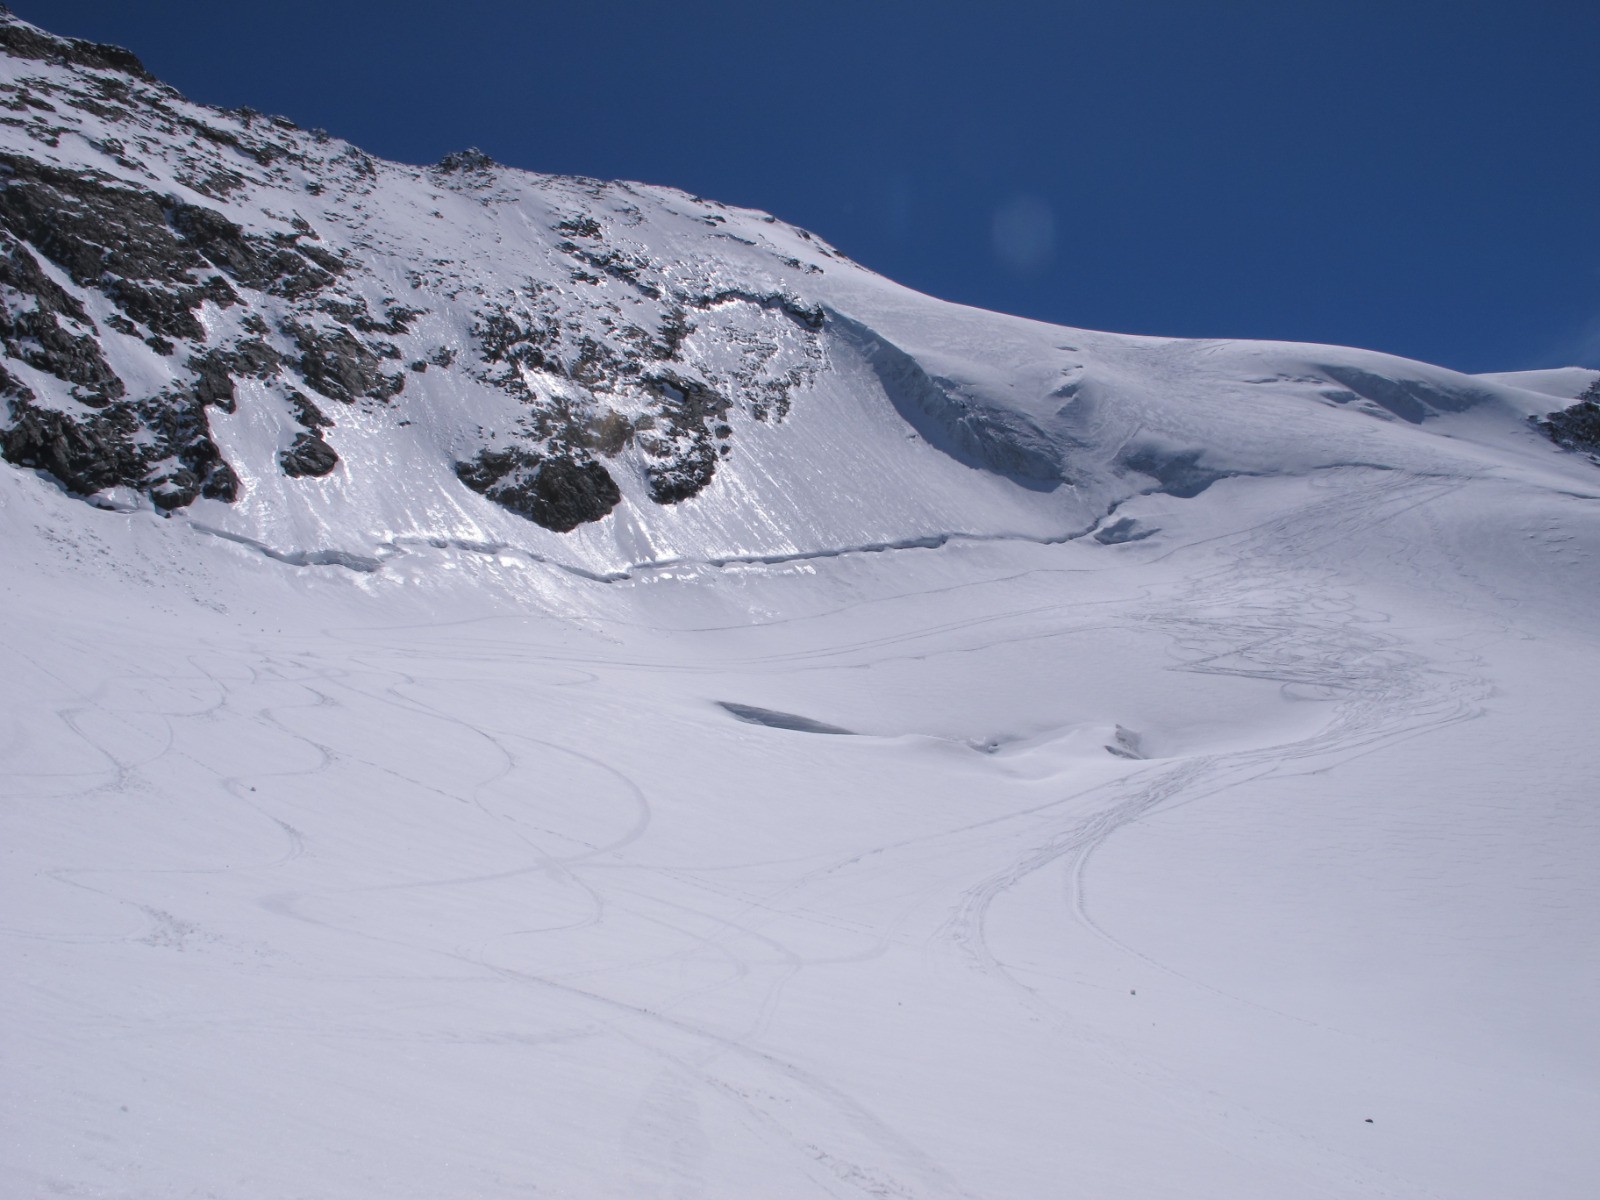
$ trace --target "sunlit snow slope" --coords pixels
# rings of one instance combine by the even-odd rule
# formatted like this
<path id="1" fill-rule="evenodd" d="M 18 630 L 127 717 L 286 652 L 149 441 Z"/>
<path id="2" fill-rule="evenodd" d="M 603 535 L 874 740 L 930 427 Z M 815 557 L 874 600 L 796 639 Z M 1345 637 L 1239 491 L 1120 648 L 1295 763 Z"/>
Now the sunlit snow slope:
<path id="1" fill-rule="evenodd" d="M 897 288 L 780 221 L 658 188 L 529 175 L 463 153 L 431 169 L 396 166 L 273 118 L 192 106 L 121 53 L 1 19 L 0 218 L 6 464 L 0 470 L 0 1195 L 139 1198 L 764 1197 L 1581 1200 L 1600 1187 L 1599 939 L 1600 479 L 1596 373 L 1575 369 L 1476 378 L 1354 349 L 1090 334 L 957 307 Z"/>

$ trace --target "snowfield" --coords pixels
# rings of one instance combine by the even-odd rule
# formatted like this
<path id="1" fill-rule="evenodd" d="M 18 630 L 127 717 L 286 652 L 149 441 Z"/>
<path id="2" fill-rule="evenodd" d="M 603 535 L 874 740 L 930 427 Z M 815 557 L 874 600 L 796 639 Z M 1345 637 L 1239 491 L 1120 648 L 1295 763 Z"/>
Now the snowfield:
<path id="1" fill-rule="evenodd" d="M 26 474 L 5 473 L 4 827 L 7 1194 L 154 1197 L 672 1196 L 1587 1197 L 1596 1181 L 1597 748 L 1593 735 L 1600 653 L 1593 618 L 1600 498 L 1583 486 L 1345 469 L 1288 479 L 1223 481 L 1192 500 L 1150 496 L 1127 507 L 1149 536 L 1127 543 L 988 541 L 765 564 L 684 565 L 600 583 L 514 556 L 434 549 L 373 572 L 290 566 L 148 514 L 92 513 Z M 736 720 L 725 702 L 852 730 L 832 736 Z"/>
<path id="2" fill-rule="evenodd" d="M 0 14 L 0 256 L 0 954 L 0 1196 L 162 1200 L 634 1199 L 1587 1200 L 1600 1192 L 1600 739 L 1600 477 L 1577 416 L 1560 446 L 1531 421 L 1594 394 L 1600 373 L 1576 368 L 1478 377 L 1345 347 L 1111 336 L 963 309 L 899 288 L 773 218 L 659 188 L 531 175 L 463 154 L 429 169 L 386 163 L 269 117 L 193 106 L 104 47 L 62 42 Z"/>

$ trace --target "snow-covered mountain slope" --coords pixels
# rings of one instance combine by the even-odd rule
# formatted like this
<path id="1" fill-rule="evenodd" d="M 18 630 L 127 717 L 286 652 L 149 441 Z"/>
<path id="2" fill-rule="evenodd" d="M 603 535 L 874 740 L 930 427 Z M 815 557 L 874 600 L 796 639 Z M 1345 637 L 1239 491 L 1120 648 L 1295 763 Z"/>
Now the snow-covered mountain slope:
<path id="1" fill-rule="evenodd" d="M 1522 422 L 1551 403 L 1511 381 L 1478 380 L 1386 356 L 1322 347 L 1121 337 L 1059 329 L 939 303 L 871 275 L 801 229 L 666 188 L 526 174 L 467 151 L 426 169 L 382 162 L 339 140 L 246 110 L 223 112 L 192 104 L 147 75 L 127 52 L 60 40 L 8 16 L 0 18 L 6 116 L 0 119 L 0 227 L 4 238 L 6 458 L 112 504 L 149 503 L 277 552 L 372 563 L 418 542 L 511 548 L 600 573 L 648 562 L 807 553 L 965 534 L 1051 537 L 1083 532 L 1128 496 L 1157 487 L 1184 494 L 1227 474 L 1278 474 L 1353 463 L 1421 469 L 1475 469 L 1478 441 L 1550 458 Z"/>
<path id="2" fill-rule="evenodd" d="M 528 175 L 463 153 L 429 169 L 392 165 L 272 118 L 189 105 L 120 50 L 64 40 L 3 16 L 0 518 L 0 1196 L 262 1200 L 751 1197 L 1589 1200 L 1600 1177 L 1600 1040 L 1592 1014 L 1600 939 L 1600 622 L 1600 372 L 1572 369 L 1481 377 L 1340 347 L 1126 337 L 1057 328 L 945 304 L 881 280 L 780 221 L 658 188 Z"/>

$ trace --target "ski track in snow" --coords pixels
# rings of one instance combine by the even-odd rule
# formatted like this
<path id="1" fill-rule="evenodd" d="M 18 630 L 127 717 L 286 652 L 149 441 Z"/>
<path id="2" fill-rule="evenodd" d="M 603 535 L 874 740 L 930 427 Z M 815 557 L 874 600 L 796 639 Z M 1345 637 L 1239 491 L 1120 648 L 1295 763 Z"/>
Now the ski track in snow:
<path id="1" fill-rule="evenodd" d="M 173 1200 L 511 1199 L 1280 1200 L 1284 1197 L 1590 1200 L 1600 1180 L 1598 759 L 1600 511 L 1581 438 L 1560 449 L 1536 425 L 1596 383 L 1581 368 L 1477 377 L 1348 347 L 1122 336 L 1058 328 L 939 302 L 879 278 L 776 218 L 656 187 L 519 173 L 472 154 L 410 168 L 276 118 L 193 105 L 97 47 L 56 41 L 7 15 L 7 223 L 6 466 L 0 470 L 0 1003 L 6 1010 L 0 1196 Z M 99 260 L 77 230 L 125 219 L 133 253 Z"/>
<path id="2" fill-rule="evenodd" d="M 1283 789 L 1481 716 L 1495 685 L 1482 654 L 1400 628 L 1362 576 L 1398 578 L 1426 594 L 1436 571 L 1381 531 L 1407 519 L 1435 532 L 1438 558 L 1476 584 L 1491 635 L 1515 599 L 1449 545 L 1447 515 L 1461 484 L 1394 474 L 1313 482 L 1290 511 L 1067 564 L 992 547 L 964 579 L 934 572 L 918 587 L 849 588 L 755 620 L 653 626 L 643 604 L 624 644 L 582 643 L 543 623 L 415 626 L 421 641 L 329 623 L 298 636 L 185 652 L 165 675 L 134 646 L 107 659 L 98 676 L 58 669 L 17 643 L 7 651 L 54 687 L 54 715 L 79 746 L 48 779 L 57 803 L 136 806 L 180 788 L 235 808 L 224 858 L 199 841 L 164 865 L 116 865 L 114 855 L 62 857 L 43 875 L 93 901 L 72 932 L 6 922 L 6 937 L 70 956 L 131 949 L 236 961 L 246 979 L 278 962 L 325 979 L 336 955 L 422 1016 L 428 978 L 495 981 L 520 999 L 457 1012 L 458 1032 L 390 1016 L 369 1030 L 350 998 L 297 1019 L 325 1045 L 480 1046 L 515 1011 L 543 1032 L 508 1045 L 624 1050 L 634 1060 L 613 1148 L 622 1155 L 592 1195 L 726 1195 L 756 1162 L 773 1195 L 948 1197 L 1034 1194 L 1027 1169 L 997 1190 L 990 1129 L 958 1132 L 794 1024 L 845 978 L 872 1021 L 907 969 L 955 1006 L 981 1005 L 982 1025 L 937 1016 L 919 1038 L 937 1061 L 942 1036 L 1021 1038 L 1094 1078 L 1120 1080 L 1125 1105 L 1167 1114 L 1185 1154 L 1223 1179 L 1304 1175 L 1304 1195 L 1456 1196 L 1458 1184 L 1403 1156 L 1378 1158 L 1244 1093 L 1228 1096 L 1231 1134 L 1216 1123 L 1217 1097 L 1190 1067 L 1164 1060 L 1104 1012 L 1127 966 L 1192 1006 L 1216 1005 L 1372 1055 L 1401 1035 L 1300 1012 L 1228 981 L 1225 964 L 1201 974 L 1118 928 L 1126 900 L 1099 866 L 1104 849 L 1149 823 L 1264 781 Z M 740 678 L 795 697 L 784 709 L 859 723 L 813 705 L 841 679 L 909 670 L 952 681 L 1062 645 L 1121 633 L 1161 646 L 1167 674 L 1272 688 L 1319 717 L 1233 746 L 1215 738 L 1141 761 L 1067 759 L 1010 783 L 1005 772 L 1051 751 L 1052 738 L 971 748 L 949 735 L 833 738 L 742 725 L 684 697 L 734 694 Z M 797 837 L 787 857 L 770 838 L 735 829 L 721 851 L 686 800 L 707 786 L 717 822 L 731 819 L 729 784 L 829 809 L 825 797 L 782 765 L 764 782 L 761 747 L 812 772 L 827 791 L 867 770 L 857 804 L 907 771 L 931 784 L 944 755 L 959 756 L 938 800 L 899 837 L 881 819 Z M 85 1037 L 181 1040 L 280 1036 L 285 1016 L 226 1010 L 226 988 L 197 1010 L 116 1018 Z M 370 798 L 392 793 L 433 854 L 377 826 L 334 819 L 350 789 Z M 674 761 L 670 748 L 693 731 L 735 757 L 721 783 L 701 785 L 705 751 Z M 1336 560 L 1354 538 L 1394 550 L 1358 572 Z M 213 758 L 205 728 L 253 748 L 234 766 Z M 483 1165 L 479 1194 L 500 1194 L 520 1168 Z M 801 597 L 818 579 L 777 573 L 760 586 Z M 1104 1190 L 1127 1165 L 1114 1157 L 1084 1167 Z M 198 897 L 217 886 L 230 896 L 213 928 Z M 636 713 L 638 748 L 617 741 Z M 476 702 L 475 688 L 519 701 Z"/>

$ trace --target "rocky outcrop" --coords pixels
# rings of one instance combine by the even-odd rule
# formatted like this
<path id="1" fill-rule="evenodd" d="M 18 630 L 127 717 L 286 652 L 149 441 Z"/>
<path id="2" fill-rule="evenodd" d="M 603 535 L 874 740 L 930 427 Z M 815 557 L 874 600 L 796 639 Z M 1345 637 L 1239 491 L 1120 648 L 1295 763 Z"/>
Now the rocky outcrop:
<path id="1" fill-rule="evenodd" d="M 229 412 L 233 411 L 236 397 L 236 380 L 245 377 L 266 380 L 278 374 L 283 360 L 281 355 L 271 346 L 258 338 L 243 340 L 232 346 L 210 350 L 189 359 L 188 366 L 195 372 L 194 395 L 201 403 L 215 405 Z"/>
<path id="2" fill-rule="evenodd" d="M 113 70 L 147 81 L 153 78 L 134 54 L 120 47 L 73 38 L 54 37 L 21 22 L 0 21 L 0 49 L 18 58 L 38 60 L 94 69 Z M 9 11 L 0 5 L 0 17 L 9 17 Z"/>
<path id="3" fill-rule="evenodd" d="M 46 275 L 31 252 L 13 237 L 0 238 L 0 344 L 6 356 L 62 380 L 72 398 L 90 407 L 101 407 L 124 395 L 125 388 L 104 357 L 97 339 L 98 330 L 80 302 Z"/>
<path id="4" fill-rule="evenodd" d="M 75 412 L 48 401 L 10 372 L 5 376 L 9 426 L 0 436 L 0 451 L 8 462 L 47 471 L 71 491 L 88 494 L 114 485 L 136 488 L 162 508 L 182 507 L 201 497 L 232 501 L 239 481 L 211 438 L 207 407 L 234 410 L 238 379 L 270 380 L 290 366 L 312 387 L 337 400 L 386 399 L 403 388 L 403 375 L 381 369 L 382 361 L 400 354 L 392 345 L 365 343 L 342 324 L 282 323 L 291 354 L 273 345 L 252 293 L 309 306 L 318 302 L 372 330 L 400 329 L 413 312 L 401 308 L 378 323 L 360 300 L 343 305 L 323 297 L 350 268 L 345 258 L 320 246 L 311 225 L 299 218 L 272 234 L 251 233 L 226 215 L 89 169 L 74 170 L 0 151 L 0 347 L 7 358 L 62 381 L 63 394 L 93 413 Z M 181 343 L 191 347 L 174 385 L 134 398 L 104 353 L 103 332 L 70 288 L 99 293 L 113 309 L 104 322 L 113 333 L 140 338 L 159 355 L 176 356 Z M 35 59 L 116 70 L 131 62 L 100 47 L 55 41 L 13 22 L 0 24 L 0 46 Z M 339 458 L 315 429 L 308 429 L 281 458 L 290 476 L 327 474 Z M 213 346 L 202 313 L 212 310 L 252 309 L 244 324 L 257 335 Z M 237 139 L 219 134 L 218 144 L 233 147 Z"/>
<path id="5" fill-rule="evenodd" d="M 239 378 L 267 379 L 281 372 L 285 356 L 260 336 L 210 348 L 201 313 L 208 304 L 222 310 L 247 303 L 239 288 L 297 300 L 317 294 L 334 282 L 344 263 L 332 255 L 305 255 L 297 244 L 310 227 L 273 238 L 251 235 L 222 214 L 84 171 L 68 171 L 13 155 L 0 155 L 0 341 L 6 356 L 65 383 L 65 395 L 97 413 L 91 416 L 54 408 L 11 375 L 7 391 L 11 426 L 3 436 L 6 461 L 47 471 L 73 492 L 90 493 L 112 485 L 138 488 L 162 508 L 182 507 L 201 497 L 230 501 L 237 497 L 238 478 L 211 438 L 207 407 L 233 411 Z M 310 385 L 336 398 L 387 397 L 403 386 L 402 376 L 378 371 L 378 355 L 341 326 L 325 332 L 291 324 L 288 330 L 300 352 L 295 364 Z M 112 369 L 84 303 L 43 270 L 42 258 L 79 288 L 95 290 L 114 306 L 106 324 L 120 334 L 140 335 L 154 351 L 172 357 L 179 341 L 195 347 L 186 358 L 190 379 L 149 395 L 127 400 L 127 384 Z M 338 458 L 318 435 L 289 453 L 297 474 L 325 474 Z"/>
<path id="6" fill-rule="evenodd" d="M 590 215 L 578 215 L 556 223 L 557 249 L 572 262 L 571 282 L 598 288 L 614 282 L 631 294 L 628 306 L 609 299 L 582 307 L 576 320 L 570 295 L 539 283 L 480 311 L 473 331 L 484 366 L 480 378 L 524 402 L 530 411 L 518 444 L 533 459 L 551 454 L 581 463 L 590 451 L 611 457 L 631 447 L 642 460 L 650 500 L 669 505 L 692 498 L 711 484 L 720 461 L 732 454 L 734 412 L 758 421 L 781 421 L 788 413 L 792 394 L 812 380 L 823 358 L 824 311 L 783 292 L 699 285 L 638 249 L 614 244 L 608 228 Z M 697 341 L 735 350 L 712 368 Z"/>
<path id="7" fill-rule="evenodd" d="M 194 314 L 207 300 L 224 307 L 238 302 L 238 297 L 225 278 L 211 271 L 211 264 L 169 223 L 167 205 L 154 193 L 122 184 L 96 172 L 63 170 L 11 154 L 0 154 L 0 226 L 63 270 L 76 285 L 101 291 L 124 315 L 158 337 L 202 341 L 206 332 Z"/>
<path id="8" fill-rule="evenodd" d="M 646 430 L 635 433 L 648 457 L 646 476 L 652 501 L 669 505 L 696 495 L 712 481 L 719 457 L 730 452 L 724 440 L 732 433 L 725 421 L 731 401 L 704 384 L 666 371 L 642 380 L 653 401 L 649 411 L 654 420 Z"/>
<path id="9" fill-rule="evenodd" d="M 222 458 L 211 437 L 205 405 L 193 396 L 162 395 L 139 402 L 117 401 L 96 412 L 76 416 L 40 405 L 31 390 L 0 368 L 0 386 L 10 418 L 8 427 L 0 431 L 0 453 L 9 463 L 46 471 L 70 491 L 86 495 L 119 485 L 144 491 L 159 508 L 170 509 L 187 505 L 202 497 L 232 502 L 238 496 L 238 476 Z"/>
<path id="10" fill-rule="evenodd" d="M 279 460 L 283 473 L 291 479 L 304 476 L 321 477 L 331 473 L 340 460 L 333 448 L 317 432 L 304 432 L 297 435 L 290 448 L 280 453 Z"/>
<path id="11" fill-rule="evenodd" d="M 384 360 L 398 360 L 401 356 L 397 347 L 384 343 L 370 345 L 357 338 L 348 328 L 337 324 L 325 329 L 288 321 L 283 328 L 300 351 L 297 366 L 306 383 L 325 396 L 349 404 L 364 396 L 384 402 L 399 393 L 405 386 L 404 373 L 383 371 Z"/>
<path id="12" fill-rule="evenodd" d="M 13 464 L 47 472 L 76 494 L 127 486 L 164 508 L 237 497 L 240 479 L 211 436 L 211 416 L 249 404 L 286 404 L 296 424 L 275 465 L 290 480 L 328 476 L 341 460 L 324 434 L 333 423 L 310 397 L 362 408 L 397 425 L 412 423 L 395 401 L 425 375 L 428 394 L 498 394 L 494 425 L 459 424 L 450 444 L 459 483 L 547 529 L 566 531 L 602 518 L 621 501 L 618 478 L 643 479 L 643 497 L 662 505 L 686 503 L 712 485 L 747 422 L 779 423 L 825 361 L 825 310 L 767 274 L 729 272 L 717 255 L 673 260 L 631 232 L 642 221 L 630 185 L 555 179 L 521 213 L 549 212 L 528 264 L 428 257 L 414 227 L 384 223 L 431 193 L 489 210 L 542 184 L 473 148 L 417 170 L 382 163 L 321 133 L 246 109 L 220 111 L 191 103 L 153 79 L 126 50 L 48 35 L 0 10 L 0 52 L 14 68 L 0 79 L 0 349 L 5 363 L 0 451 Z M 701 209 L 709 237 L 756 245 L 730 231 L 719 205 L 683 198 Z M 821 268 L 777 255 L 771 271 L 804 274 Z M 471 326 L 470 346 L 449 332 Z M 365 199 L 387 187 L 384 206 Z"/>
<path id="13" fill-rule="evenodd" d="M 473 461 L 457 464 L 457 476 L 471 489 L 548 529 L 563 533 L 606 516 L 622 498 L 613 478 L 599 462 L 559 456 L 544 458 L 517 447 L 504 450 L 481 452 Z"/>
<path id="14" fill-rule="evenodd" d="M 1572 406 L 1541 418 L 1533 418 L 1535 425 L 1558 445 L 1566 449 L 1586 454 L 1600 464 L 1600 379 L 1596 379 Z"/>
<path id="15" fill-rule="evenodd" d="M 10 424 L 0 435 L 0 452 L 9 463 L 48 472 L 70 490 L 85 495 L 114 486 L 143 479 L 144 462 L 133 450 L 126 425 L 117 419 L 120 414 L 106 413 L 78 419 L 37 404 L 35 394 L 9 374 L 0 375 L 0 388 L 5 394 Z"/>

